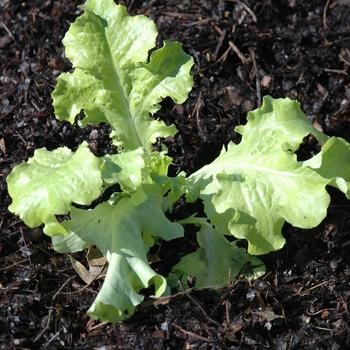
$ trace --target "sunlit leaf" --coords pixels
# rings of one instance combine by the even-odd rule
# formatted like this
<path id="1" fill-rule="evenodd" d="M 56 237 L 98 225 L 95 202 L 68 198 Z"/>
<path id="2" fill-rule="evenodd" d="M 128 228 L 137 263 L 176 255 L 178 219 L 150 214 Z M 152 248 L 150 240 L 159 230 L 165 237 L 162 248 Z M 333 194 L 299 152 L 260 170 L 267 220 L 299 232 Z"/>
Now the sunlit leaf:
<path id="1" fill-rule="evenodd" d="M 44 231 L 46 234 L 52 236 L 56 234 L 67 234 L 67 232 L 57 220 L 56 215 L 68 214 L 71 209 L 72 203 L 83 205 L 90 205 L 92 201 L 99 197 L 101 193 L 102 184 L 101 171 L 100 169 L 102 161 L 91 153 L 86 143 L 83 143 L 75 153 L 65 147 L 57 149 L 52 152 L 48 151 L 44 148 L 36 150 L 33 157 L 28 160 L 28 162 L 15 167 L 7 179 L 9 193 L 13 199 L 12 203 L 9 207 L 9 210 L 18 215 L 31 229 L 45 223 Z"/>
<path id="2" fill-rule="evenodd" d="M 193 84 L 193 80 L 189 73 L 194 60 L 182 50 L 180 43 L 165 41 L 163 47 L 152 52 L 149 59 L 149 51 L 155 47 L 158 34 L 154 22 L 142 15 L 131 17 L 124 6 L 117 5 L 111 0 L 87 0 L 82 7 L 85 11 L 71 26 L 63 40 L 66 50 L 66 55 L 71 61 L 75 69 L 73 73 L 65 73 L 60 75 L 57 86 L 52 94 L 55 113 L 58 118 L 73 123 L 77 114 L 83 109 L 86 117 L 79 122 L 83 126 L 89 123 L 98 124 L 106 121 L 112 128 L 112 136 L 115 144 L 126 150 L 134 150 L 142 146 L 147 152 L 151 152 L 152 145 L 158 137 L 167 137 L 176 133 L 175 126 L 167 126 L 161 121 L 152 119 L 149 114 L 153 114 L 159 110 L 162 99 L 169 96 L 177 103 L 184 102 Z"/>
<path id="3" fill-rule="evenodd" d="M 330 199 L 325 187 L 330 184 L 347 193 L 350 179 L 349 154 L 349 146 L 344 140 L 329 150 L 334 141 L 314 128 L 301 110 L 298 102 L 287 99 L 274 99 L 265 95 L 262 107 L 248 114 L 248 121 L 246 125 L 237 127 L 236 131 L 242 135 L 242 141 L 237 145 L 230 143 L 212 163 L 200 169 L 190 177 L 194 185 L 202 187 L 200 196 L 204 202 L 206 212 L 212 224 L 223 234 L 229 232 L 236 237 L 249 240 L 248 253 L 257 255 L 280 249 L 286 243 L 281 231 L 284 221 L 301 228 L 311 228 L 316 226 L 325 218 Z M 316 160 L 308 162 L 299 162 L 295 153 L 305 137 L 310 134 L 325 144 Z M 334 156 L 340 146 L 342 157 Z M 318 162 L 318 170 L 311 167 L 314 161 Z"/>

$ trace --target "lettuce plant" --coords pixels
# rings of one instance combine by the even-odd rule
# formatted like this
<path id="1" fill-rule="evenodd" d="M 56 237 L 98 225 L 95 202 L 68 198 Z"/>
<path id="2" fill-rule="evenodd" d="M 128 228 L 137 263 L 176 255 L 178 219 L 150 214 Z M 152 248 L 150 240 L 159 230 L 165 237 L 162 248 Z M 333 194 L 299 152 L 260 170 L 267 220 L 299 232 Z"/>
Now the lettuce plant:
<path id="1" fill-rule="evenodd" d="M 162 48 L 155 49 L 157 31 L 154 23 L 142 15 L 131 17 L 123 6 L 117 5 L 111 0 L 87 0 L 83 6 L 84 12 L 71 26 L 63 40 L 67 56 L 73 64 L 74 72 L 61 74 L 52 95 L 55 114 L 58 119 L 74 123 L 78 112 L 84 110 L 84 119 L 77 121 L 81 127 L 91 124 L 109 123 L 112 141 L 118 148 L 118 153 L 97 157 L 92 154 L 86 141 L 74 152 L 65 147 L 54 150 L 38 149 L 30 160 L 15 167 L 7 179 L 9 192 L 13 201 L 8 210 L 18 215 L 30 227 L 43 226 L 44 233 L 51 236 L 54 249 L 63 253 L 76 252 L 96 245 L 108 261 L 108 270 L 102 287 L 88 314 L 95 318 L 116 323 L 130 316 L 143 299 L 139 291 L 154 284 L 156 297 L 169 293 L 169 283 L 180 276 L 196 276 L 196 287 L 214 286 L 227 283 L 229 276 L 236 277 L 247 262 L 253 267 L 249 277 L 258 277 L 264 274 L 266 268 L 256 256 L 280 249 L 285 243 L 281 230 L 285 221 L 299 228 L 312 228 L 325 218 L 330 199 L 326 189 L 327 185 L 336 187 L 349 197 L 350 165 L 349 143 L 340 138 L 329 138 L 311 125 L 296 101 L 265 97 L 261 108 L 249 113 L 247 124 L 235 129 L 243 136 L 240 144 L 229 143 L 222 151 L 218 158 L 189 176 L 183 173 L 175 177 L 168 176 L 168 168 L 172 161 L 165 148 L 161 151 L 153 151 L 153 145 L 157 139 L 176 135 L 176 128 L 152 117 L 160 108 L 160 103 L 166 96 L 179 104 L 184 102 L 194 84 L 190 72 L 194 60 L 183 51 L 180 43 L 164 41 Z M 197 238 L 199 247 L 195 252 L 184 257 L 174 267 L 167 280 L 151 268 L 147 258 L 150 248 L 162 240 L 171 240 L 182 237 L 186 224 L 195 224 L 198 228 Z M 165 215 L 181 197 L 190 202 L 202 200 L 206 217 L 193 216 L 173 222 Z M 311 134 L 323 145 L 319 154 L 306 161 L 298 161 L 296 153 L 304 138 Z M 248 251 L 238 246 L 237 241 L 227 240 L 229 236 L 248 241 Z M 101 200 L 105 190 L 114 184 L 117 189 L 106 201 Z M 58 215 L 70 215 L 66 221 L 58 220 Z"/>

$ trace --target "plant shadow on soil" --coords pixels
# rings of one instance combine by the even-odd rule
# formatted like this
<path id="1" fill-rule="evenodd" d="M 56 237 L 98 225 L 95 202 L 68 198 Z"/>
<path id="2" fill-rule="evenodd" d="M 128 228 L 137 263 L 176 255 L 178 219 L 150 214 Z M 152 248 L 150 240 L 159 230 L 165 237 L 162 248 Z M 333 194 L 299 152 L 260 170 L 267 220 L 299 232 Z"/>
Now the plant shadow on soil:
<path id="1" fill-rule="evenodd" d="M 114 349 L 343 349 L 350 348 L 349 315 L 350 290 L 349 255 L 349 202 L 335 190 L 331 190 L 332 201 L 327 217 L 319 227 L 305 231 L 286 225 L 283 232 L 288 242 L 283 249 L 262 257 L 268 271 L 264 278 L 248 283 L 244 278 L 218 290 L 191 291 L 190 297 L 182 292 L 162 304 L 148 297 L 132 318 L 118 325 L 105 324 L 90 320 L 86 313 L 102 283 L 100 279 L 79 293 L 74 293 L 85 286 L 75 273 L 68 256 L 55 253 L 50 246 L 50 240 L 42 235 L 41 229 L 29 229 L 6 209 L 10 203 L 5 180 L 13 167 L 32 156 L 35 148 L 68 146 L 74 149 L 84 140 L 88 141 L 91 149 L 97 156 L 113 152 L 105 126 L 80 128 L 55 120 L 50 96 L 59 74 L 72 68 L 64 56 L 61 40 L 69 25 L 81 12 L 76 1 L 5 1 L 0 2 L 0 196 L 0 281 L 1 285 L 0 328 L 0 349 Z M 178 40 L 195 61 L 193 72 L 195 86 L 188 99 L 182 106 L 176 106 L 168 100 L 164 101 L 162 110 L 155 116 L 177 126 L 179 133 L 174 139 L 164 139 L 173 160 L 172 174 L 184 171 L 189 174 L 212 160 L 229 141 L 239 142 L 239 137 L 234 131 L 235 125 L 244 124 L 247 112 L 257 107 L 263 95 L 299 99 L 303 110 L 313 124 L 328 135 L 335 135 L 350 140 L 349 108 L 350 100 L 350 43 L 349 28 L 350 4 L 348 0 L 330 1 L 276 1 L 228 0 L 216 1 L 180 1 L 122 1 L 132 14 L 145 14 L 155 21 L 160 34 L 158 40 Z M 160 252 L 161 262 L 154 266 L 160 270 L 169 270 L 172 259 L 195 248 L 195 233 L 189 228 L 184 239 L 164 244 Z M 306 139 L 301 158 L 317 150 L 317 146 Z M 180 217 L 193 209 L 180 204 L 173 214 Z M 85 252 L 75 255 L 83 263 Z"/>

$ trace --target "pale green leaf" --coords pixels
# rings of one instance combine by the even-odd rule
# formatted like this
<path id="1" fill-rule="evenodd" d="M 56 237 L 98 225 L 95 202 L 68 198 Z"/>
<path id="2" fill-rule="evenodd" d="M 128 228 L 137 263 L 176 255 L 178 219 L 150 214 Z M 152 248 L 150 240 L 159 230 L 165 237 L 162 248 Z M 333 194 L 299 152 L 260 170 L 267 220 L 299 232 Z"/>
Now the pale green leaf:
<path id="1" fill-rule="evenodd" d="M 330 179 L 328 184 L 339 189 L 344 193 L 345 193 L 348 199 L 350 198 L 350 144 L 344 139 L 337 137 L 330 137 L 327 141 L 321 148 L 321 152 L 309 160 L 302 162 L 302 166 L 312 168 L 319 174 L 326 179 Z"/>
<path id="2" fill-rule="evenodd" d="M 179 42 L 165 42 L 163 47 L 152 52 L 148 63 L 149 51 L 155 47 L 157 32 L 154 22 L 142 15 L 131 17 L 124 6 L 115 4 L 112 0 L 89 0 L 81 7 L 86 11 L 71 26 L 63 41 L 66 48 L 66 55 L 72 62 L 75 69 L 74 73 L 64 73 L 59 77 L 57 86 L 52 94 L 56 115 L 59 119 L 74 122 L 76 115 L 83 109 L 86 117 L 79 123 L 84 126 L 88 123 L 98 124 L 105 121 L 111 125 L 114 143 L 127 150 L 132 150 L 142 147 L 149 153 L 157 137 L 165 137 L 176 134 L 176 128 L 172 126 L 168 127 L 162 121 L 154 120 L 149 115 L 159 110 L 162 99 L 169 96 L 177 103 L 184 102 L 193 84 L 193 80 L 189 73 L 193 60 L 190 56 L 184 53 Z"/>
<path id="3" fill-rule="evenodd" d="M 165 240 L 174 239 L 183 236 L 183 229 L 181 225 L 169 221 L 163 213 L 162 208 L 162 197 L 155 191 L 154 186 L 144 186 L 144 192 L 141 188 L 129 197 L 121 198 L 115 206 L 108 203 L 100 204 L 92 210 L 88 211 L 73 208 L 71 214 L 71 220 L 62 223 L 70 233 L 68 236 L 59 236 L 53 237 L 53 247 L 61 253 L 79 251 L 92 245 L 96 245 L 103 253 L 108 261 L 109 265 L 105 281 L 95 301 L 88 312 L 90 316 L 115 323 L 131 316 L 136 306 L 143 300 L 143 296 L 137 293 L 151 284 L 155 284 L 155 295 L 160 296 L 165 291 L 167 286 L 164 278 L 156 273 L 150 266 L 147 257 L 150 243 L 154 242 L 154 238 L 160 237 Z"/>
<path id="4" fill-rule="evenodd" d="M 344 184 L 349 178 L 349 164 L 343 164 L 343 160 L 331 155 L 322 159 L 335 170 L 330 174 L 327 166 L 323 166 L 317 171 L 298 161 L 295 152 L 308 134 L 314 135 L 321 142 L 327 142 L 327 136 L 315 129 L 300 109 L 298 102 L 287 99 L 273 99 L 266 95 L 262 107 L 248 114 L 248 121 L 246 125 L 237 127 L 236 131 L 242 134 L 242 142 L 237 145 L 230 143 L 227 150 L 223 149 L 220 155 L 215 161 L 199 170 L 190 177 L 194 185 L 200 186 L 203 190 L 200 196 L 204 201 L 206 212 L 213 225 L 223 234 L 230 233 L 238 238 L 248 239 L 248 252 L 252 254 L 264 254 L 281 248 L 285 242 L 280 230 L 286 220 L 295 227 L 310 228 L 319 224 L 326 215 L 330 198 L 324 186 L 331 184 L 345 191 L 348 187 Z M 336 179 L 329 178 L 325 175 L 337 176 L 341 176 Z M 347 179 L 342 178 L 347 174 Z"/>
<path id="5" fill-rule="evenodd" d="M 184 275 L 183 282 L 187 288 L 187 282 L 185 282 L 187 276 L 192 276 L 196 278 L 195 288 L 210 287 L 216 287 L 224 285 L 236 278 L 241 274 L 245 274 L 249 278 L 258 278 L 265 274 L 266 271 L 263 262 L 258 258 L 247 254 L 245 248 L 239 248 L 235 242 L 230 243 L 227 239 L 218 232 L 210 225 L 203 225 L 201 229 L 197 234 L 197 240 L 200 247 L 194 252 L 183 257 L 179 263 L 173 267 L 172 272 L 178 276 Z M 247 269 L 243 268 L 247 265 Z"/>
<path id="6" fill-rule="evenodd" d="M 45 223 L 44 232 L 51 236 L 55 234 L 67 234 L 66 230 L 59 224 L 55 216 L 70 213 L 72 203 L 83 205 L 90 205 L 92 201 L 99 197 L 101 193 L 102 182 L 100 169 L 102 161 L 93 155 L 90 151 L 86 142 L 84 142 L 75 153 L 65 147 L 57 149 L 52 152 L 48 151 L 44 148 L 36 150 L 33 157 L 29 159 L 27 163 L 16 166 L 7 178 L 9 193 L 13 200 L 9 208 L 10 211 L 20 216 L 27 226 L 33 228 Z"/>
<path id="7" fill-rule="evenodd" d="M 106 155 L 102 158 L 104 162 L 102 169 L 102 176 L 106 186 L 110 186 L 118 183 L 124 192 L 133 192 L 141 185 L 142 181 L 142 169 L 146 166 L 143 157 L 142 157 L 144 153 L 141 147 L 137 149 L 123 153 L 112 155 Z"/>

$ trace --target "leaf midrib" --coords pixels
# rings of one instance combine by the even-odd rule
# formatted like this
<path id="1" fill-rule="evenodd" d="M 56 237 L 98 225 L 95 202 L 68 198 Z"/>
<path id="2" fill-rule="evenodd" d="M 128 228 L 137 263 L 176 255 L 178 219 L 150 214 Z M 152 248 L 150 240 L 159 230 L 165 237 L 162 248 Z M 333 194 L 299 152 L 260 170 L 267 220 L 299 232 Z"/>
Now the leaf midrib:
<path id="1" fill-rule="evenodd" d="M 110 65 L 112 66 L 113 73 L 115 78 L 117 89 L 116 93 L 122 96 L 122 110 L 127 122 L 129 126 L 128 130 L 131 132 L 131 135 L 123 135 L 123 138 L 128 138 L 128 136 L 132 136 L 133 145 L 130 149 L 133 150 L 142 147 L 142 143 L 140 139 L 136 128 L 134 122 L 132 114 L 130 113 L 129 102 L 125 95 L 119 76 L 118 71 L 118 67 L 114 62 L 113 56 L 110 44 L 107 35 L 99 18 L 96 15 L 96 17 L 100 24 L 108 49 Z M 128 146 L 128 151 L 130 148 Z M 118 118 L 118 116 L 115 117 Z"/>

